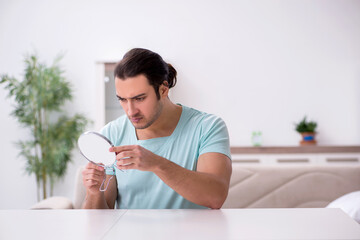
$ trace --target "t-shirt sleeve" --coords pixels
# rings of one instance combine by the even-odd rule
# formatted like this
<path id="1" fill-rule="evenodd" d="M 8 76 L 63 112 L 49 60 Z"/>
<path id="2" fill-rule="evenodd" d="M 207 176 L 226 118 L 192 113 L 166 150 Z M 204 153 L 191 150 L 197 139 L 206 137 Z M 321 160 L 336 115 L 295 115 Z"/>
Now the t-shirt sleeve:
<path id="1" fill-rule="evenodd" d="M 103 127 L 100 131 L 99 133 L 106 137 L 107 138 L 111 140 L 110 132 L 111 127 L 111 123 L 109 123 Z M 115 175 L 115 169 L 116 163 L 115 163 L 112 165 L 112 169 L 111 167 L 106 168 L 106 171 L 105 171 L 107 175 Z M 115 159 L 113 160 L 115 161 Z"/>
<path id="2" fill-rule="evenodd" d="M 213 115 L 211 115 L 203 120 L 203 132 L 200 141 L 199 156 L 205 153 L 212 152 L 221 153 L 227 156 L 231 159 L 230 144 L 228 130 L 224 121 L 220 118 Z"/>

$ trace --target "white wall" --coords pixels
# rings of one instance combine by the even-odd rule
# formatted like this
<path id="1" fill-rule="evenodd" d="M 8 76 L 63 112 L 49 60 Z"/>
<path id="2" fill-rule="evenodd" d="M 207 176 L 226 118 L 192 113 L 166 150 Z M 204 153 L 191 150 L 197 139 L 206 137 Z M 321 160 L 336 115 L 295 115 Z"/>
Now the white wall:
<path id="1" fill-rule="evenodd" d="M 100 128 L 99 115 L 95 107 L 98 100 L 95 62 L 119 60 L 126 51 L 134 47 L 148 48 L 159 53 L 176 67 L 179 73 L 179 81 L 172 93 L 173 101 L 219 115 L 226 121 L 230 132 L 232 145 L 249 145 L 252 130 L 262 130 L 264 145 L 298 145 L 299 137 L 293 129 L 293 123 L 299 120 L 306 114 L 319 123 L 318 140 L 321 145 L 360 145 L 360 1 L 233 1 L 229 0 L 199 1 L 155 1 L 139 0 L 132 1 L 106 0 L 48 1 L 0 0 L 0 72 L 20 77 L 23 71 L 23 55 L 35 49 L 41 58 L 49 62 L 61 51 L 65 51 L 66 55 L 62 62 L 66 75 L 73 85 L 75 98 L 67 107 L 69 113 L 82 112 L 95 121 L 94 129 Z M 0 86 L 1 113 L 0 118 L 0 142 L 2 167 L 0 171 L 0 208 L 29 208 L 36 200 L 36 189 L 34 177 L 24 175 L 24 160 L 16 158 L 18 151 L 11 142 L 29 137 L 28 132 L 16 123 L 9 115 L 12 109 L 12 101 L 4 98 L 8 93 Z M 85 163 L 75 150 L 74 160 L 65 179 L 57 184 L 55 194 L 72 197 L 74 172 L 76 167 Z"/>

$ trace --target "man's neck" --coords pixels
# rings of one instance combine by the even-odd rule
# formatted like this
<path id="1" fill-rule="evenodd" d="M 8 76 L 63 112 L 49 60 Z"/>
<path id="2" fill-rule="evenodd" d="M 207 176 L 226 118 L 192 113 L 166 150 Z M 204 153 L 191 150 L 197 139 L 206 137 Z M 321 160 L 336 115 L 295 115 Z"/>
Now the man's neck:
<path id="1" fill-rule="evenodd" d="M 167 100 L 164 105 L 161 113 L 159 117 L 152 125 L 145 129 L 136 129 L 136 133 L 138 140 L 145 140 L 153 138 L 166 137 L 171 135 L 175 129 L 179 121 L 181 115 L 182 109 L 182 107 L 173 103 L 169 100 Z"/>

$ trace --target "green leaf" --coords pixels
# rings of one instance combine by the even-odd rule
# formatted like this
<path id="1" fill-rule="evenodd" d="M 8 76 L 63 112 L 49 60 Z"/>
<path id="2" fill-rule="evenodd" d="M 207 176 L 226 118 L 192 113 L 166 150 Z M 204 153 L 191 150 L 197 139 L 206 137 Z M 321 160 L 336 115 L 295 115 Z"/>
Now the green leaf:
<path id="1" fill-rule="evenodd" d="M 82 114 L 77 114 L 73 117 L 63 116 L 59 117 L 61 112 L 61 108 L 65 102 L 72 99 L 72 91 L 70 83 L 64 78 L 64 72 L 59 65 L 62 56 L 58 56 L 50 67 L 39 62 L 37 55 L 30 55 L 25 57 L 25 70 L 24 79 L 20 81 L 7 75 L 1 75 L 0 82 L 8 92 L 8 97 L 13 97 L 15 101 L 15 105 L 12 114 L 18 121 L 22 125 L 29 129 L 33 139 L 26 141 L 19 141 L 16 144 L 19 149 L 19 156 L 26 159 L 26 164 L 25 169 L 28 174 L 35 174 L 37 181 L 42 181 L 44 195 L 46 195 L 46 184 L 49 179 L 52 187 L 55 180 L 64 176 L 66 172 L 68 163 L 71 162 L 71 151 L 75 146 L 77 138 L 85 128 L 89 121 Z M 55 122 L 49 121 L 55 117 Z"/>
<path id="2" fill-rule="evenodd" d="M 299 122 L 300 123 L 295 124 L 295 130 L 300 133 L 309 132 L 315 132 L 317 125 L 317 123 L 312 121 L 307 121 L 306 116 Z"/>

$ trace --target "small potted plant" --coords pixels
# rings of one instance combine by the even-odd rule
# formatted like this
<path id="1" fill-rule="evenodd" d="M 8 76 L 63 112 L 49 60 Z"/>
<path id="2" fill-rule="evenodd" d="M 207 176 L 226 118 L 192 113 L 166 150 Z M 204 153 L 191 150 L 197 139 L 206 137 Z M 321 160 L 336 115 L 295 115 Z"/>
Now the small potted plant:
<path id="1" fill-rule="evenodd" d="M 306 116 L 305 116 L 302 121 L 298 122 L 300 123 L 295 124 L 296 130 L 298 132 L 302 135 L 302 140 L 300 141 L 300 145 L 315 145 L 316 143 L 315 137 L 316 131 L 317 123 L 312 121 L 307 121 Z"/>

